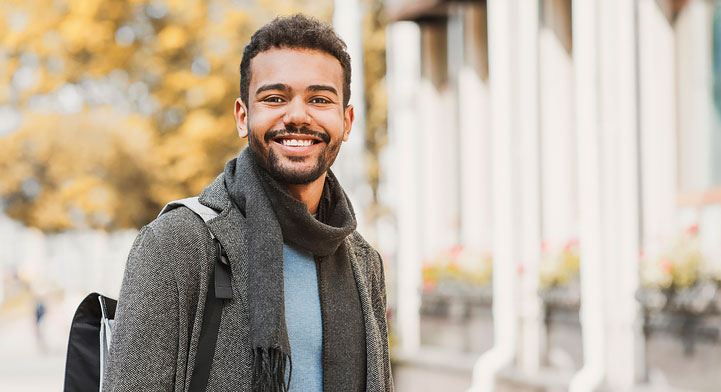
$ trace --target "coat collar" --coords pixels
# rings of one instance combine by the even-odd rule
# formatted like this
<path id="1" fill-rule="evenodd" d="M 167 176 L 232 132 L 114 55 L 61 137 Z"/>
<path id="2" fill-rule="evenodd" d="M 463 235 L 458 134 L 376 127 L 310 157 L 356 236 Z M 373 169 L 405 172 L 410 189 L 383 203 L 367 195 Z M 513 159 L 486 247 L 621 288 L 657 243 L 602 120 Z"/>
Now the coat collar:
<path id="1" fill-rule="evenodd" d="M 222 213 L 226 208 L 230 207 L 230 200 L 225 187 L 224 175 L 222 172 L 210 185 L 203 190 L 199 197 L 199 202 Z"/>

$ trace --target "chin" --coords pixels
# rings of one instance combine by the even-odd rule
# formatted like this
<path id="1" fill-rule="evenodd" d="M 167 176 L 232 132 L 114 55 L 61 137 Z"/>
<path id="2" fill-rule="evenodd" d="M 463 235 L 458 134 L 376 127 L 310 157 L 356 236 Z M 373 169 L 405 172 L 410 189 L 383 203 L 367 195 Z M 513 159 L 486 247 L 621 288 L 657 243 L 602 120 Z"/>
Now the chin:
<path id="1" fill-rule="evenodd" d="M 335 159 L 340 146 L 339 142 L 331 145 L 317 154 L 306 156 L 288 156 L 278 152 L 266 145 L 265 148 L 259 148 L 263 144 L 250 140 L 249 145 L 259 162 L 274 179 L 280 183 L 285 184 L 300 185 L 312 183 L 322 176 L 328 170 Z"/>
<path id="2" fill-rule="evenodd" d="M 326 172 L 327 168 L 323 165 L 316 164 L 314 165 L 303 165 L 299 167 L 298 163 L 291 162 L 287 162 L 282 165 L 277 165 L 271 164 L 269 168 L 269 172 L 273 178 L 282 183 L 297 185 L 312 183 L 322 176 Z"/>

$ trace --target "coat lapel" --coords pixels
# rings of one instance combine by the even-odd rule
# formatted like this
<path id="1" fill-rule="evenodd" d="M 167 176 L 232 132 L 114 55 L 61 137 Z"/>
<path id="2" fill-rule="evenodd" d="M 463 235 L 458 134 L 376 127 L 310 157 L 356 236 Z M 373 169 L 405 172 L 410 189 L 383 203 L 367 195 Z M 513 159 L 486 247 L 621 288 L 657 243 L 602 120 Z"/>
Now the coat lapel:
<path id="1" fill-rule="evenodd" d="M 382 335 L 375 317 L 371 295 L 370 283 L 367 278 L 370 275 L 366 268 L 369 263 L 365 260 L 359 260 L 348 238 L 345 245 L 351 250 L 348 252 L 361 303 L 364 321 L 366 337 L 366 354 L 367 358 L 366 365 L 366 391 L 383 391 L 384 380 L 383 378 L 384 370 L 383 349 L 381 344 L 382 340 Z"/>

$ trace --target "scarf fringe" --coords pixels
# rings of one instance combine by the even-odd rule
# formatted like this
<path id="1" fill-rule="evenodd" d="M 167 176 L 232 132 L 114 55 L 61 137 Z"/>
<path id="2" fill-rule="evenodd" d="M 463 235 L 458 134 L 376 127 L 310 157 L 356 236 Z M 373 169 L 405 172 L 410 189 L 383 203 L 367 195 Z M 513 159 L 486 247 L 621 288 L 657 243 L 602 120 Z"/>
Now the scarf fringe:
<path id="1" fill-rule="evenodd" d="M 269 348 L 265 347 L 255 347 L 253 350 L 253 362 L 252 366 L 253 372 L 253 392 L 288 392 L 292 373 L 292 362 L 290 356 L 282 351 L 280 346 L 277 345 Z M 289 366 L 288 379 L 286 382 L 285 375 L 286 362 Z"/>

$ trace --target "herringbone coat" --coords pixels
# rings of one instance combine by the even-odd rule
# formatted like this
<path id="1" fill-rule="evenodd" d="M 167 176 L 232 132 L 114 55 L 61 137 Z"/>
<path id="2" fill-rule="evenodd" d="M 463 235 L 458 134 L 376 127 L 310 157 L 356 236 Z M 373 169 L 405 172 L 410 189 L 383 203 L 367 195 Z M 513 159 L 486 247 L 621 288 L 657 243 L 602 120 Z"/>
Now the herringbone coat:
<path id="1" fill-rule="evenodd" d="M 244 217 L 229 201 L 222 175 L 200 195 L 199 202 L 222 212 L 206 226 L 201 218 L 186 208 L 179 208 L 162 215 L 142 229 L 132 248 L 127 262 L 116 315 L 109 366 L 106 370 L 103 390 L 109 392 L 187 391 L 196 354 L 208 283 L 209 270 L 217 255 L 207 228 L 217 237 L 228 254 L 232 271 L 233 298 L 224 305 L 214 358 L 207 387 L 207 391 L 251 391 L 251 349 L 249 345 L 249 318 L 247 296 L 248 265 L 242 261 L 245 241 L 252 240 L 252 234 L 244 231 Z M 366 391 L 393 391 L 389 359 L 384 274 L 378 253 L 355 231 L 346 240 L 363 313 L 366 338 Z"/>

